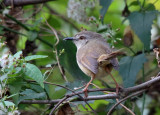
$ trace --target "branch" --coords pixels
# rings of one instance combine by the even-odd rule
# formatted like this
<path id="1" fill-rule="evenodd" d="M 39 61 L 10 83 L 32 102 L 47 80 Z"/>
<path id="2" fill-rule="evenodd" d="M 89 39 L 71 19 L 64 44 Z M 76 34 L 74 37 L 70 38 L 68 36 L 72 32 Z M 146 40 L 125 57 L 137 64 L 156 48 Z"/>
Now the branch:
<path id="1" fill-rule="evenodd" d="M 12 6 L 13 4 L 14 7 L 19 6 L 29 5 L 36 4 L 44 3 L 50 1 L 56 1 L 54 0 L 3 0 L 2 4 L 6 6 Z"/>
<path id="2" fill-rule="evenodd" d="M 57 99 L 55 100 L 24 100 L 19 103 L 23 104 L 55 104 L 62 101 L 64 99 Z M 86 98 L 84 99 L 88 101 L 91 100 L 95 100 L 110 99 L 116 98 L 120 97 L 116 94 L 108 94 L 104 95 L 100 95 L 94 96 L 89 96 Z M 73 102 L 80 101 L 84 101 L 82 98 L 78 97 L 74 98 L 70 98 L 65 101 Z M 67 95 L 66 97 L 73 96 L 71 95 Z"/>
<path id="3" fill-rule="evenodd" d="M 119 104 L 128 112 L 132 115 L 136 115 L 131 111 L 133 110 L 131 110 L 127 107 L 121 103 Z M 118 98 L 117 100 L 116 98 L 117 104 L 119 102 Z"/>
<path id="4" fill-rule="evenodd" d="M 155 77 L 152 79 L 148 81 L 133 87 L 132 87 L 121 89 L 125 91 L 121 91 L 124 92 L 125 94 L 125 95 L 138 91 L 145 89 L 147 89 L 151 86 L 157 84 L 155 83 L 160 82 L 160 75 L 156 76 L 158 77 Z"/>
<path id="5" fill-rule="evenodd" d="M 143 83 L 133 87 L 125 88 L 121 89 L 119 95 L 115 94 L 98 95 L 94 96 L 89 96 L 86 98 L 85 99 L 85 100 L 89 101 L 87 100 L 100 100 L 109 99 L 122 98 L 127 96 L 132 93 L 135 93 L 141 91 L 146 91 L 144 90 L 149 89 L 149 87 L 154 85 L 158 82 L 160 82 L 160 75 L 156 77 L 155 78 Z M 19 103 L 28 104 L 54 104 L 59 102 L 60 101 L 62 100 L 60 99 L 56 99 L 58 100 L 24 100 Z M 83 93 L 83 91 L 79 91 L 77 92 L 76 92 L 66 95 L 71 98 L 68 98 L 67 101 L 73 100 L 72 101 L 72 102 L 79 101 L 84 101 L 84 99 L 84 98 L 79 97 L 75 98 L 72 98 L 73 96 L 78 95 Z M 104 89 L 89 89 L 88 92 L 106 91 L 108 91 L 108 88 Z M 115 92 L 115 89 L 111 89 L 112 92 L 114 90 Z M 52 85 L 54 85 L 53 83 Z M 55 85 L 57 85 L 56 83 Z"/>
<path id="6" fill-rule="evenodd" d="M 52 115 L 53 113 L 56 109 L 57 107 L 58 109 L 58 106 L 66 100 L 67 100 L 68 97 L 66 95 L 62 100 L 57 103 L 51 111 L 49 115 Z"/>

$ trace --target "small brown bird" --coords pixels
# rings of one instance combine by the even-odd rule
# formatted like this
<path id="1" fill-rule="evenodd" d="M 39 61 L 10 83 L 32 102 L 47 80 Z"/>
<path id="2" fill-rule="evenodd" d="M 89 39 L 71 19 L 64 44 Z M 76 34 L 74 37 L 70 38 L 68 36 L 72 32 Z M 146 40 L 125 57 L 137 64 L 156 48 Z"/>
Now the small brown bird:
<path id="1" fill-rule="evenodd" d="M 86 97 L 87 95 L 87 93 L 88 87 L 94 78 L 103 77 L 107 75 L 109 73 L 116 84 L 116 92 L 118 92 L 118 88 L 119 86 L 116 81 L 113 77 L 110 72 L 111 72 L 112 68 L 117 69 L 118 69 L 119 63 L 118 65 L 118 61 L 116 57 L 117 55 L 121 55 L 122 53 L 123 52 L 119 51 L 112 52 L 109 46 L 109 44 L 107 44 L 105 39 L 99 34 L 94 32 L 88 31 L 84 31 L 80 32 L 73 37 L 68 37 L 63 40 L 72 40 L 76 46 L 77 48 L 76 58 L 77 60 L 78 65 L 83 72 L 87 75 L 91 77 L 91 79 L 88 83 L 84 89 L 85 95 Z"/>

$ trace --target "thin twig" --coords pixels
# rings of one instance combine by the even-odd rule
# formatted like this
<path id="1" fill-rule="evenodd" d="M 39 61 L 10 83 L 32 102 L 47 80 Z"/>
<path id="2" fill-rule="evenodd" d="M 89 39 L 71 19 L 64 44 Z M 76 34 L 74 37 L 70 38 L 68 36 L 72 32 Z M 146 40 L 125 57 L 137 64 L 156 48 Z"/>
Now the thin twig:
<path id="1" fill-rule="evenodd" d="M 49 114 L 50 115 L 52 115 L 54 111 L 58 108 L 58 106 L 64 102 L 68 97 L 66 95 L 63 99 L 56 104 Z"/>
<path id="2" fill-rule="evenodd" d="M 74 96 L 78 94 L 83 94 L 84 92 L 85 91 L 80 91 L 76 92 L 73 90 L 67 87 L 62 85 L 49 82 L 44 81 L 43 83 L 51 85 L 55 85 L 56 86 L 61 87 L 72 92 L 73 92 L 75 93 L 71 95 Z M 115 91 L 115 88 L 102 88 L 100 89 L 88 89 L 88 92 L 92 92 L 103 91 Z M 37 81 L 31 80 L 27 80 L 27 82 L 35 82 Z"/>
<path id="3" fill-rule="evenodd" d="M 120 104 L 124 109 L 130 113 L 132 114 L 130 115 L 135 115 L 131 110 L 124 105 L 120 103 Z M 117 100 L 116 98 L 117 102 L 119 102 L 118 98 Z"/>
<path id="4" fill-rule="evenodd" d="M 38 5 L 38 8 L 34 10 L 34 11 L 31 15 L 30 17 L 29 15 L 29 20 L 31 18 L 41 11 L 43 7 L 43 5 L 42 3 L 39 7 Z"/>
<path id="5" fill-rule="evenodd" d="M 19 6 L 30 5 L 44 3 L 50 1 L 56 1 L 54 0 L 13 0 L 15 1 L 12 0 L 13 2 L 12 4 L 11 0 L 2 0 L 4 1 L 2 2 L 5 6 L 9 6 L 14 5 L 14 7 Z"/>
<path id="6" fill-rule="evenodd" d="M 143 96 L 142 108 L 141 112 L 142 114 L 143 115 L 145 102 L 145 93 L 144 91 Z M 144 81 L 145 78 L 144 73 L 145 73 L 144 69 L 144 65 L 143 63 L 142 70 L 142 78 L 144 83 L 145 79 Z"/>
<path id="7" fill-rule="evenodd" d="M 11 7 L 13 10 L 14 6 L 14 2 L 15 1 L 11 0 Z"/>
<path id="8" fill-rule="evenodd" d="M 114 108 L 120 104 L 122 102 L 130 98 L 138 95 L 144 92 L 145 91 L 147 90 L 142 90 L 137 92 L 136 92 L 122 99 L 113 106 L 112 107 L 107 114 L 107 115 L 111 115 L 112 112 Z"/>
<path id="9" fill-rule="evenodd" d="M 45 20 L 47 25 L 48 25 L 48 26 L 53 32 L 57 40 L 54 46 L 55 50 L 56 59 L 58 64 L 59 69 L 62 76 L 65 81 L 68 82 L 67 77 L 66 77 L 64 72 L 60 64 L 60 61 L 59 60 L 57 48 L 56 48 L 59 42 L 59 38 L 57 33 L 55 29 L 52 27 L 51 26 L 47 21 L 48 20 Z"/>
<path id="10" fill-rule="evenodd" d="M 96 114 L 96 113 L 90 105 L 88 104 L 87 99 L 85 99 L 80 95 L 77 93 L 77 95 L 74 91 L 74 90 L 71 89 L 61 85 L 48 82 L 43 82 L 45 83 L 58 86 L 61 87 L 62 87 L 72 92 L 73 93 L 67 96 L 68 97 L 73 97 L 71 96 L 76 95 L 80 97 L 80 99 L 84 101 L 95 114 Z M 83 92 L 84 91 L 80 92 L 83 93 Z M 58 107 L 57 105 L 56 107 Z M 55 107 L 54 109 L 56 109 Z M 62 100 L 62 102 L 63 102 L 63 101 Z"/>
<path id="11" fill-rule="evenodd" d="M 87 101 L 88 99 L 85 99 L 81 95 L 79 95 L 80 93 L 85 93 L 82 91 L 78 93 L 75 93 L 74 90 L 71 89 L 66 87 L 58 84 L 54 84 L 54 83 L 47 82 L 45 81 L 43 83 L 50 84 L 50 85 L 55 85 L 55 86 L 58 86 L 68 90 L 71 91 L 73 93 L 69 95 L 67 95 L 67 97 L 71 97 L 76 95 L 79 96 L 79 100 L 81 100 L 82 101 L 83 100 L 95 114 L 98 114 L 93 109 L 88 103 Z M 36 82 L 32 80 L 26 80 L 30 82 Z M 56 100 L 54 101 L 54 100 L 52 100 L 53 103 L 58 102 Z M 92 100 L 94 97 L 91 97 Z M 22 101 L 21 103 L 24 102 Z M 60 99 L 59 101 L 61 101 Z M 58 107 L 57 105 L 56 107 Z M 54 109 L 56 109 L 55 107 Z M 110 96 L 109 96 L 110 97 Z M 90 99 L 89 99 L 90 100 Z M 35 102 L 35 101 L 34 101 Z M 45 102 L 46 102 L 46 101 Z M 47 101 L 48 102 L 48 101 Z M 63 101 L 62 101 L 63 102 Z M 42 102 L 43 103 L 43 102 Z M 59 105 L 59 104 L 58 104 Z"/>
<path id="12" fill-rule="evenodd" d="M 77 94 L 72 90 L 66 87 L 59 85 L 55 84 L 58 86 L 62 87 L 71 91 L 72 91 L 72 94 L 70 95 L 65 96 L 66 98 L 64 98 L 60 101 L 59 102 L 52 110 L 50 114 L 52 114 L 57 107 L 59 107 L 60 104 L 64 102 L 67 98 L 71 97 L 72 97 L 73 94 L 78 95 L 80 98 L 81 99 L 85 102 L 94 113 L 97 114 L 93 109 L 88 103 L 86 100 L 88 99 L 84 99 L 81 95 Z M 53 83 L 45 82 L 44 83 L 52 84 Z"/>

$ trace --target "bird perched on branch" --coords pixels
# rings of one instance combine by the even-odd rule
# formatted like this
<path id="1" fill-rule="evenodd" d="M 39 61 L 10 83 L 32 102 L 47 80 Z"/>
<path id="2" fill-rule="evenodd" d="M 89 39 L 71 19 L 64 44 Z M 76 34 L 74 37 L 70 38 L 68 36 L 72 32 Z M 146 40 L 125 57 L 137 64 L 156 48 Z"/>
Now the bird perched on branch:
<path id="1" fill-rule="evenodd" d="M 109 74 L 112 78 L 114 81 L 116 85 L 116 92 L 118 92 L 119 85 L 118 84 L 110 72 L 111 72 L 112 68 L 117 69 L 119 65 L 116 56 L 124 54 L 123 52 L 119 51 L 112 52 L 112 51 L 109 46 L 109 44 L 107 44 L 105 39 L 99 34 L 94 32 L 88 31 L 84 31 L 80 32 L 73 37 L 68 37 L 63 40 L 72 40 L 76 46 L 77 48 L 76 58 L 78 65 L 83 72 L 87 75 L 91 77 L 91 79 L 83 90 L 85 92 L 85 96 L 87 97 L 87 93 L 88 87 L 94 78 L 103 77 Z"/>

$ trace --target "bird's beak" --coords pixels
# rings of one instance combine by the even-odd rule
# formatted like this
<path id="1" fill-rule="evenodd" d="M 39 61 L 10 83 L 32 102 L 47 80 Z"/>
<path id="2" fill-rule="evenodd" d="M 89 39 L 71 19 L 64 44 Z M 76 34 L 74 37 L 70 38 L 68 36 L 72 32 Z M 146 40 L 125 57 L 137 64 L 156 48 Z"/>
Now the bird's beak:
<path id="1" fill-rule="evenodd" d="M 76 38 L 72 37 L 68 37 L 66 38 L 62 39 L 64 40 L 74 40 Z"/>

